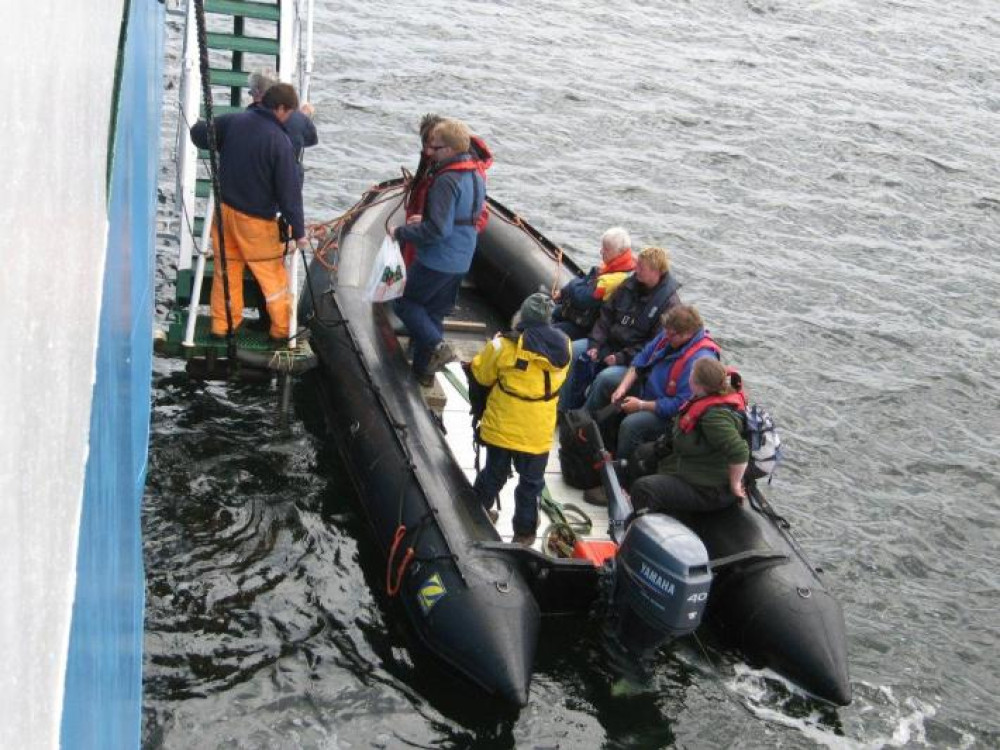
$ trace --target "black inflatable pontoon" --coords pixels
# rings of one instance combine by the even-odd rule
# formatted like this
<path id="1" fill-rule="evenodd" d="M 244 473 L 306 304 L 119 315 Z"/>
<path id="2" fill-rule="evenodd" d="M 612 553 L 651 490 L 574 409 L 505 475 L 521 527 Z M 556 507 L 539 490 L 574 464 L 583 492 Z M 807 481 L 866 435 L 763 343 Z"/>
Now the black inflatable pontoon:
<path id="1" fill-rule="evenodd" d="M 434 400 L 455 400 L 456 389 L 439 375 L 436 392 L 424 392 L 410 374 L 398 322 L 385 306 L 365 301 L 364 290 L 387 227 L 402 222 L 403 183 L 397 179 L 372 188 L 339 225 L 335 251 L 312 263 L 301 298 L 300 321 L 308 321 L 327 426 L 349 472 L 363 510 L 384 553 L 387 592 L 400 601 L 419 640 L 432 653 L 486 691 L 521 706 L 527 702 L 541 614 L 587 614 L 602 595 L 621 634 L 637 634 L 646 646 L 697 628 L 708 597 L 708 618 L 719 623 L 736 645 L 820 698 L 843 705 L 850 701 L 843 622 L 839 605 L 827 592 L 764 499 L 729 513 L 685 519 L 701 538 L 673 518 L 646 516 L 625 529 L 617 518 L 620 553 L 608 561 L 556 557 L 507 543 L 475 500 L 471 486 L 471 434 L 462 430 L 468 422 L 467 408 L 451 409 Z M 446 335 L 460 353 L 475 353 L 495 331 L 503 329 L 524 298 L 542 286 L 560 286 L 582 271 L 555 246 L 512 212 L 490 199 L 490 218 L 453 318 L 446 322 Z M 553 451 L 546 482 L 558 502 L 577 501 L 581 495 L 560 480 L 557 454 Z"/>

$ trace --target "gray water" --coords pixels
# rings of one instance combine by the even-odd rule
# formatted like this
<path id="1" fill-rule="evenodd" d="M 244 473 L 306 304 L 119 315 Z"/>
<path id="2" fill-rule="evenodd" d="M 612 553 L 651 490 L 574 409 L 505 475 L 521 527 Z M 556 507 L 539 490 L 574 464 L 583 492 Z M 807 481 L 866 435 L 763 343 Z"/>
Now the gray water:
<path id="1" fill-rule="evenodd" d="M 308 381 L 296 383 L 292 419 L 281 425 L 276 387 L 189 383 L 179 362 L 156 361 L 155 404 L 145 516 L 147 580 L 144 744 L 150 747 L 815 747 L 1000 747 L 998 527 L 1000 520 L 1000 390 L 997 385 L 1000 198 L 1000 5 L 988 1 L 641 2 L 540 4 L 526 0 L 408 4 L 362 1 L 317 5 L 314 101 L 322 144 L 307 153 L 307 211 L 312 222 L 334 219 L 370 185 L 416 165 L 418 117 L 429 110 L 465 119 L 495 150 L 489 191 L 587 264 L 594 263 L 602 230 L 622 223 L 638 243 L 668 246 L 685 300 L 697 305 L 752 392 L 777 418 L 789 453 L 769 493 L 844 606 L 855 701 L 843 710 L 826 709 L 711 642 L 685 641 L 658 656 L 651 680 L 640 690 L 625 691 L 587 623 L 546 628 L 529 706 L 513 715 L 498 710 L 410 656 L 402 620 L 382 595 L 382 566 L 334 453 L 308 431 L 318 410 Z M 171 298 L 162 263 L 161 308 Z"/>

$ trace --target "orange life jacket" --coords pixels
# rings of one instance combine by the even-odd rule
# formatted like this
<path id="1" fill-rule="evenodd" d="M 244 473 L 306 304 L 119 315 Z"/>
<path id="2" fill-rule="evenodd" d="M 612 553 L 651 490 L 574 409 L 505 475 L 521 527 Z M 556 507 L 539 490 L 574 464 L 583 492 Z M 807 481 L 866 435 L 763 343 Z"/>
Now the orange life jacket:
<path id="1" fill-rule="evenodd" d="M 731 408 L 741 413 L 746 413 L 747 403 L 745 394 L 741 388 L 733 392 L 723 395 L 714 395 L 688 400 L 681 407 L 677 416 L 677 425 L 682 432 L 688 433 L 695 429 L 700 418 L 710 409 L 720 406 Z"/>
<path id="2" fill-rule="evenodd" d="M 713 351 L 718 355 L 721 354 L 721 348 L 710 336 L 706 330 L 705 335 L 693 345 L 687 349 L 673 362 L 667 376 L 667 382 L 664 393 L 668 396 L 675 396 L 677 389 L 677 382 L 684 370 L 687 364 L 697 352 L 706 349 Z"/>

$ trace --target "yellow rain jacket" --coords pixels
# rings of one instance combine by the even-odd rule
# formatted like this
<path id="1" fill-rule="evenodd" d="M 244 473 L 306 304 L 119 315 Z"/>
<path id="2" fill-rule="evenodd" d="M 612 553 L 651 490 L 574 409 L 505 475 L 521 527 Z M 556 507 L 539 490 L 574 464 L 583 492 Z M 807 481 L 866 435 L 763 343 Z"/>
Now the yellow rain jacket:
<path id="1" fill-rule="evenodd" d="M 531 454 L 547 453 L 551 447 L 555 430 L 558 393 L 567 377 L 571 358 L 571 343 L 565 334 L 549 325 L 537 325 L 525 328 L 523 332 L 496 336 L 476 355 L 471 364 L 472 374 L 481 385 L 492 388 L 480 426 L 480 437 L 485 444 Z"/>

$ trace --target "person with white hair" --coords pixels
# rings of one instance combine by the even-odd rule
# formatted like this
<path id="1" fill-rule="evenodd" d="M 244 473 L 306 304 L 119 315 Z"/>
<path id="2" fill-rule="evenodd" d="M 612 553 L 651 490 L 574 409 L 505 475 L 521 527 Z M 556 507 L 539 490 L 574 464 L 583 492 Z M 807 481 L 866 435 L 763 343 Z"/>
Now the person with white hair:
<path id="1" fill-rule="evenodd" d="M 587 275 L 570 281 L 553 295 L 558 304 L 553 314 L 554 324 L 573 339 L 585 338 L 599 317 L 601 304 L 612 296 L 614 292 L 635 268 L 635 259 L 633 255 L 631 238 L 627 230 L 621 227 L 612 227 L 603 233 L 600 250 L 601 264 L 591 268 Z"/>
<path id="2" fill-rule="evenodd" d="M 292 143 L 296 159 L 300 165 L 300 177 L 304 180 L 304 172 L 301 167 L 305 148 L 314 146 L 318 144 L 318 132 L 312 119 L 315 109 L 307 102 L 301 102 L 299 108 L 289 117 L 284 126 Z M 265 69 L 252 71 L 248 76 L 248 89 L 251 100 L 250 108 L 259 106 L 265 92 L 279 81 L 273 70 Z"/>

